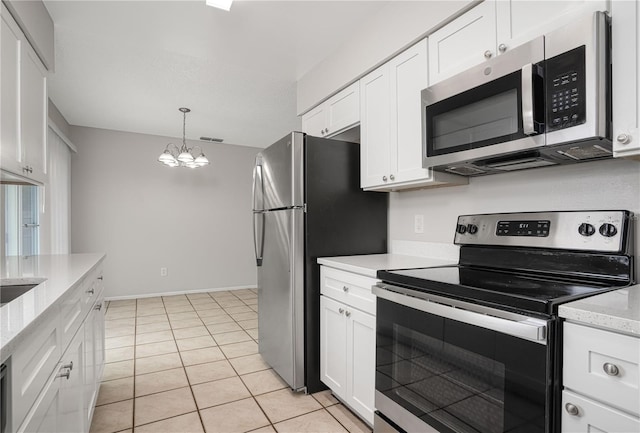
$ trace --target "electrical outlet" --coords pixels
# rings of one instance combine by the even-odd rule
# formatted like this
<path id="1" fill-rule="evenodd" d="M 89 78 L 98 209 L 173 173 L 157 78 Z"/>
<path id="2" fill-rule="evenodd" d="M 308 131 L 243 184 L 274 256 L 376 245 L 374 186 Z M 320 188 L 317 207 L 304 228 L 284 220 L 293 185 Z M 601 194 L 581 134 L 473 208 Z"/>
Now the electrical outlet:
<path id="1" fill-rule="evenodd" d="M 414 232 L 417 233 L 424 233 L 424 215 L 420 214 L 416 214 L 418 215 L 414 215 Z"/>
<path id="2" fill-rule="evenodd" d="M 168 268 L 166 267 L 161 267 L 160 270 L 160 276 L 162 277 L 166 277 L 168 274 Z"/>

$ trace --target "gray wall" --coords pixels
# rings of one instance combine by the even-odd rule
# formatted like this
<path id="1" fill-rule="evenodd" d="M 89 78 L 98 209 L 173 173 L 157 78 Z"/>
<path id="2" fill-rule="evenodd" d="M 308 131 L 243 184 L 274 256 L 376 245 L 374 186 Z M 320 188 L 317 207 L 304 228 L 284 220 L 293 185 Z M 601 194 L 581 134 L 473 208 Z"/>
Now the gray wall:
<path id="1" fill-rule="evenodd" d="M 452 243 L 457 216 L 465 214 L 503 212 L 557 210 L 626 209 L 640 214 L 640 162 L 626 160 L 609 160 L 558 167 L 543 168 L 475 178 L 471 178 L 469 185 L 407 192 L 392 193 L 390 199 L 389 224 L 389 239 L 394 240 Z M 414 214 L 424 214 L 424 234 L 414 234 Z M 636 246 L 640 244 L 640 230 L 636 230 Z"/>
<path id="2" fill-rule="evenodd" d="M 180 139 L 72 126 L 70 138 L 79 149 L 72 159 L 72 201 L 71 224 L 72 252 L 103 252 L 107 254 L 105 265 L 106 297 L 127 297 L 178 291 L 256 286 L 256 281 L 251 224 L 251 195 L 253 158 L 260 149 L 212 143 L 200 143 L 212 164 L 207 167 L 193 170 L 184 168 L 168 168 L 156 161 L 168 142 L 179 143 Z M 168 267 L 168 277 L 160 277 L 160 267 Z"/>

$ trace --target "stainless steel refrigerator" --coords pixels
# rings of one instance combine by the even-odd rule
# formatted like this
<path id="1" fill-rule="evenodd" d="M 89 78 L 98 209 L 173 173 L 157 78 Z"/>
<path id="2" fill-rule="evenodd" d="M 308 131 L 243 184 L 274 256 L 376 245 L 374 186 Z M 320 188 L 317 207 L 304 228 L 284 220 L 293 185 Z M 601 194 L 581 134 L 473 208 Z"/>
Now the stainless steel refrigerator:
<path id="1" fill-rule="evenodd" d="M 386 193 L 364 192 L 360 189 L 360 157 L 359 144 L 308 136 L 298 132 L 293 132 L 264 150 L 257 155 L 253 176 L 253 224 L 258 283 L 259 352 L 270 366 L 295 390 L 315 392 L 326 388 L 320 381 L 320 281 L 317 257 L 378 253 L 385 253 L 387 246 L 387 217 L 388 197 Z"/>

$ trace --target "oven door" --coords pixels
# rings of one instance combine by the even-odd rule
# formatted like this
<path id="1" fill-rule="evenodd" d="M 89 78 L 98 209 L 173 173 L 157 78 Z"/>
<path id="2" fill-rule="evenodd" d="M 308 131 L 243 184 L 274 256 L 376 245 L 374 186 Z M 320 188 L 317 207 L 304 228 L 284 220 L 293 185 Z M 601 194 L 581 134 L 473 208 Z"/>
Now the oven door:
<path id="1" fill-rule="evenodd" d="M 422 115 L 423 125 L 424 167 L 433 167 L 469 161 L 536 148 L 544 145 L 544 83 L 542 77 L 544 54 L 544 38 L 540 37 L 535 40 L 464 72 L 434 85 L 422 91 L 423 111 Z"/>
<path id="2" fill-rule="evenodd" d="M 468 305 L 455 301 L 456 306 L 433 302 L 444 298 L 432 297 L 428 301 L 374 286 L 377 297 L 376 408 L 381 414 L 406 431 L 473 432 L 547 432 L 551 390 L 550 355 L 546 341 L 548 322 L 500 311 L 501 318 L 494 316 L 489 309 L 475 305 L 480 312 L 471 311 L 464 308 Z"/>

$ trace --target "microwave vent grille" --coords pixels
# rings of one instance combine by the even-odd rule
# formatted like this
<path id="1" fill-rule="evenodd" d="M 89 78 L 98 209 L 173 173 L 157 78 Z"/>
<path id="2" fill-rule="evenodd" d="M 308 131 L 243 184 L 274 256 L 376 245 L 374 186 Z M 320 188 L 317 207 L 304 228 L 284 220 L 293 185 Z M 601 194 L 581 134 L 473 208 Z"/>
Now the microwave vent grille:
<path id="1" fill-rule="evenodd" d="M 564 150 L 560 150 L 557 152 L 572 159 L 577 160 L 583 160 L 611 156 L 612 152 L 598 145 L 593 145 L 591 146 L 574 146 Z"/>
<path id="2" fill-rule="evenodd" d="M 470 176 L 482 174 L 486 173 L 486 171 L 480 169 L 475 167 L 465 166 L 451 166 L 444 169 L 449 172 L 460 175 L 466 176 Z"/>

